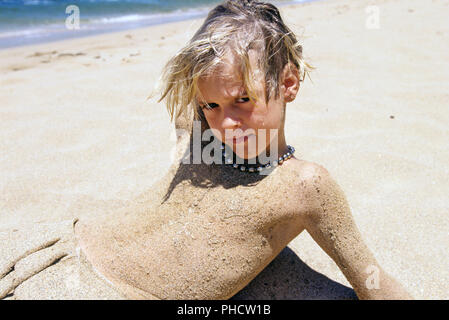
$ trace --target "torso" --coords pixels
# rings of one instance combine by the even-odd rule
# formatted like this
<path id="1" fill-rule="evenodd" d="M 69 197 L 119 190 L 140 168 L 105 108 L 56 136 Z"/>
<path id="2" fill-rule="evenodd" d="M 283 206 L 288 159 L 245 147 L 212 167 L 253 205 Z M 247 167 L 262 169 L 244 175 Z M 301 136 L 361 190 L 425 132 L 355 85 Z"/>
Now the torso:
<path id="1" fill-rule="evenodd" d="M 298 185 L 307 162 L 292 158 L 283 165 L 278 167 L 269 175 L 262 178 L 235 171 L 231 168 L 220 168 L 203 165 L 185 166 L 180 170 L 172 171 L 137 202 L 136 206 L 117 214 L 110 215 L 87 222 L 80 221 L 75 228 L 82 249 L 93 266 L 127 295 L 132 298 L 189 299 L 228 299 L 244 287 L 277 256 L 280 251 L 304 229 L 301 218 L 305 210 Z"/>

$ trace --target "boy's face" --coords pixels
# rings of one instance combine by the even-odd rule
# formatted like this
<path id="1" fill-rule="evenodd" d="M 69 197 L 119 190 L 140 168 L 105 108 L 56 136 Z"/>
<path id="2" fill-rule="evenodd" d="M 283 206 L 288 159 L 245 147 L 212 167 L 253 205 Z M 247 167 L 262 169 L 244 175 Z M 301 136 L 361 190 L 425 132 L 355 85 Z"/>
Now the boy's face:
<path id="1" fill-rule="evenodd" d="M 256 68 L 257 54 L 255 50 L 249 50 L 249 56 L 251 65 L 253 69 L 254 88 L 257 99 L 256 103 L 251 102 L 244 88 L 239 68 L 239 64 L 232 54 L 228 54 L 224 60 L 222 66 L 211 75 L 203 77 L 199 80 L 198 86 L 201 96 L 197 96 L 197 100 L 211 129 L 216 137 L 229 146 L 241 158 L 250 159 L 255 157 L 267 149 L 267 156 L 276 151 L 279 156 L 287 151 L 284 134 L 284 123 L 283 118 L 286 102 L 292 101 L 291 95 L 283 83 L 280 83 L 280 96 L 276 99 L 272 97 L 266 104 L 265 99 L 265 83 L 263 73 L 260 69 Z M 272 148 L 270 154 L 270 144 Z"/>

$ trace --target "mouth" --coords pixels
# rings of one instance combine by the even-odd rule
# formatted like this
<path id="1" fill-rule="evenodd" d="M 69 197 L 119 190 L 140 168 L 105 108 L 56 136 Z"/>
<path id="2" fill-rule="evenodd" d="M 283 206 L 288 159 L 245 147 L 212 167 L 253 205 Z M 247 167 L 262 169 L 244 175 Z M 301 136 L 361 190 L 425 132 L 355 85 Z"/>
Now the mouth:
<path id="1" fill-rule="evenodd" d="M 242 136 L 240 137 L 235 137 L 233 138 L 233 142 L 234 144 L 238 144 L 246 142 L 248 140 L 248 136 Z"/>
<path id="2" fill-rule="evenodd" d="M 230 143 L 237 144 L 241 144 L 247 142 L 250 136 L 253 136 L 251 135 L 244 135 L 246 136 L 234 137 L 233 138 L 226 140 Z"/>

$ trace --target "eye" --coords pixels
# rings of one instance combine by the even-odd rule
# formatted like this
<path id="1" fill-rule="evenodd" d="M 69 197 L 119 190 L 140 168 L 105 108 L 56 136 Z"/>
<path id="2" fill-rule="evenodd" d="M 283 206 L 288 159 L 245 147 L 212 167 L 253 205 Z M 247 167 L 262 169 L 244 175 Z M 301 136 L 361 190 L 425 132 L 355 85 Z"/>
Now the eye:
<path id="1" fill-rule="evenodd" d="M 211 103 L 207 104 L 200 106 L 202 109 L 211 110 L 219 106 L 218 104 L 214 103 Z"/>
<path id="2" fill-rule="evenodd" d="M 237 98 L 237 103 L 246 103 L 250 101 L 250 98 L 248 97 L 243 97 L 238 99 Z"/>

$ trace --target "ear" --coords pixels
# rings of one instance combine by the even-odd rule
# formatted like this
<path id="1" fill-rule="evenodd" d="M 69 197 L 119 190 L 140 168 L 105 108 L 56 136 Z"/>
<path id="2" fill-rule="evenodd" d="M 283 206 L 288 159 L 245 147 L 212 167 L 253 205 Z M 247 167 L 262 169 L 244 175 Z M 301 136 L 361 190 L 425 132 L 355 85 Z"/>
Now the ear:
<path id="1" fill-rule="evenodd" d="M 300 84 L 299 72 L 296 66 L 291 63 L 287 63 L 282 71 L 281 80 L 281 89 L 283 93 L 285 103 L 286 102 L 292 102 L 295 98 L 299 90 Z"/>

